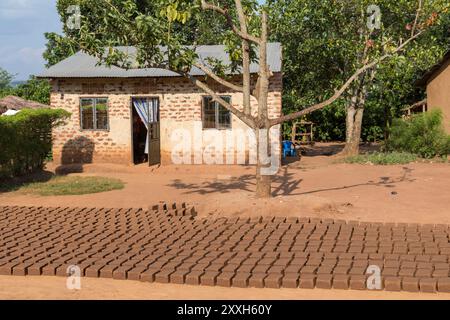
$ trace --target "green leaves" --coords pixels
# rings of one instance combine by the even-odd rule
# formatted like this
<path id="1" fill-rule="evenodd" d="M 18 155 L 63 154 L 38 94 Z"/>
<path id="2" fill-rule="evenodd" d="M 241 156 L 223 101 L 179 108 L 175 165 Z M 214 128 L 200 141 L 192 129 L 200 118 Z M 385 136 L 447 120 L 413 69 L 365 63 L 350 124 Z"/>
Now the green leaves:
<path id="1" fill-rule="evenodd" d="M 433 110 L 426 113 L 416 115 L 407 120 L 400 119 L 396 119 L 391 129 L 390 137 L 386 145 L 387 150 L 392 150 L 406 152 L 410 152 L 419 155 L 424 158 L 432 158 L 438 156 L 447 156 L 450 152 L 450 137 L 445 132 L 442 124 L 443 118 L 441 110 Z"/>
<path id="2" fill-rule="evenodd" d="M 200 9 L 200 1 L 184 0 L 57 0 L 57 6 L 63 25 L 63 36 L 53 33 L 45 34 L 48 40 L 47 49 L 44 54 L 49 66 L 53 65 L 82 49 L 96 57 L 103 58 L 106 48 L 118 46 L 134 46 L 139 48 L 134 57 L 136 64 L 128 66 L 134 68 L 160 65 L 169 57 L 159 50 L 158 46 L 169 46 L 173 58 L 177 53 L 184 54 L 184 57 L 171 59 L 171 64 L 185 70 L 189 69 L 193 58 L 192 54 L 185 50 L 180 50 L 190 45 L 215 44 L 223 43 L 229 36 L 229 28 L 224 17 L 211 11 L 206 12 Z M 81 30 L 69 30 L 65 23 L 69 17 L 66 11 L 69 5 L 79 5 L 81 10 Z M 107 50 L 111 56 L 106 59 L 108 64 L 114 64 L 120 60 L 128 60 L 132 57 L 125 57 L 121 53 Z M 258 6 L 256 0 L 244 1 L 244 8 L 250 12 L 252 8 Z M 239 60 L 234 45 L 239 42 L 230 43 L 230 52 L 233 51 L 233 61 Z M 221 5 L 232 8 L 235 0 L 222 0 Z M 249 29 L 258 20 L 249 16 Z M 121 61 L 120 65 L 127 67 L 126 61 Z"/>
<path id="3" fill-rule="evenodd" d="M 15 75 L 13 75 L 9 73 L 5 70 L 0 67 L 0 90 L 5 88 L 9 86 L 10 83 L 14 76 Z"/>
<path id="4" fill-rule="evenodd" d="M 52 128 L 62 124 L 70 115 L 67 111 L 59 109 L 38 109 L 34 110 L 26 109 L 13 116 L 0 117 L 0 150 L 0 179 L 26 174 L 42 167 L 45 159 L 51 150 L 52 142 Z"/>
<path id="5" fill-rule="evenodd" d="M 11 87 L 0 89 L 0 98 L 5 96 L 12 95 L 20 97 L 24 99 L 38 102 L 43 104 L 50 105 L 50 91 L 51 87 L 48 80 L 37 79 L 32 76 L 26 83 L 22 83 L 15 87 Z"/>
<path id="6" fill-rule="evenodd" d="M 283 43 L 284 90 L 283 99 L 283 109 L 286 113 L 307 107 L 328 97 L 363 64 L 362 59 L 367 48 L 367 59 L 371 61 L 385 54 L 392 53 L 399 44 L 400 39 L 407 40 L 412 32 L 405 27 L 414 23 L 418 2 L 409 0 L 350 0 L 346 1 L 326 0 L 270 0 L 269 6 L 272 19 L 271 24 L 272 40 Z M 448 46 L 450 35 L 450 14 L 439 15 L 443 25 L 434 28 L 409 45 L 406 51 L 398 53 L 389 61 L 378 65 L 376 76 L 369 84 L 370 89 L 366 102 L 367 111 L 364 115 L 363 140 L 378 140 L 383 138 L 385 125 L 393 117 L 399 116 L 403 107 L 423 99 L 423 93 L 413 85 L 420 75 L 438 61 Z M 317 136 L 336 139 L 345 139 L 345 134 L 334 136 L 335 128 L 342 128 L 343 117 L 336 117 L 326 109 L 309 115 L 309 119 L 316 123 Z M 381 29 L 368 36 L 366 8 L 372 4 L 376 4 L 381 8 L 382 18 Z M 423 16 L 427 17 L 443 5 L 443 0 L 424 0 Z M 349 98 L 347 94 L 333 106 L 334 110 L 339 110 Z"/>
<path id="7" fill-rule="evenodd" d="M 185 24 L 190 17 L 191 17 L 191 13 L 188 9 L 188 11 L 179 10 L 178 7 L 178 2 L 174 2 L 166 6 L 166 8 L 162 8 L 160 12 L 160 15 L 168 19 L 169 22 L 175 22 L 177 21 L 183 24 Z"/>

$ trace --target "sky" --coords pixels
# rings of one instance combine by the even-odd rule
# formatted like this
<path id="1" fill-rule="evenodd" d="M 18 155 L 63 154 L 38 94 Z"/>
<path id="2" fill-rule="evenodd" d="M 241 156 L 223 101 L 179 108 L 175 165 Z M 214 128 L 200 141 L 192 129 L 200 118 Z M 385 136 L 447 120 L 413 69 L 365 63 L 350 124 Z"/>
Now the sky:
<path id="1" fill-rule="evenodd" d="M 8 71 L 9 73 L 16 74 L 15 81 L 19 81 L 28 79 L 30 75 L 38 74 L 45 69 L 45 60 L 41 57 L 45 49 L 46 40 L 44 36 L 44 32 L 56 32 L 61 33 L 61 24 L 56 9 L 56 0 L 0 0 L 0 67 Z"/>
<path id="2" fill-rule="evenodd" d="M 61 24 L 56 9 L 56 0 L 0 0 L 0 67 L 15 75 L 14 81 L 20 81 L 27 80 L 29 76 L 38 74 L 45 69 L 45 61 L 42 56 L 45 49 L 46 40 L 44 36 L 44 32 L 56 32 L 61 33 Z M 265 1 L 259 0 L 260 4 Z"/>

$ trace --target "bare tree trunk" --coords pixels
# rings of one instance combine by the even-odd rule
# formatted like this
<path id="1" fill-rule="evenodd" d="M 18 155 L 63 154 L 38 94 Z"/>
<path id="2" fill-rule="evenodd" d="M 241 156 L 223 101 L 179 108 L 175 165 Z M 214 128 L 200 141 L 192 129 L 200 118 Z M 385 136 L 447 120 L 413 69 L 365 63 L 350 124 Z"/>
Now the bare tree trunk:
<path id="1" fill-rule="evenodd" d="M 259 129 L 255 130 L 257 149 L 257 154 L 256 177 L 256 198 L 267 198 L 271 197 L 271 186 L 272 176 L 262 174 L 263 169 L 271 165 L 266 161 L 270 158 L 270 148 L 269 129 Z M 264 132 L 260 135 L 260 131 Z"/>
<path id="2" fill-rule="evenodd" d="M 270 166 L 270 162 L 266 163 L 270 156 L 271 152 L 270 147 L 270 137 L 269 132 L 270 126 L 270 122 L 268 118 L 268 102 L 269 80 L 271 73 L 267 61 L 267 42 L 268 38 L 267 31 L 267 14 L 264 10 L 262 13 L 262 26 L 260 50 L 260 57 L 259 61 L 260 67 L 258 82 L 257 96 L 258 100 L 258 112 L 256 133 L 257 151 L 256 196 L 259 198 L 267 198 L 271 197 L 271 186 L 272 176 L 262 174 L 262 168 Z M 260 135 L 260 131 L 264 134 Z"/>
<path id="3" fill-rule="evenodd" d="M 259 198 L 270 198 L 271 196 L 271 186 L 272 176 L 266 175 L 261 175 L 257 172 L 256 181 L 256 197 Z"/>
<path id="4" fill-rule="evenodd" d="M 357 82 L 357 86 L 352 92 L 352 96 L 349 104 L 346 111 L 346 144 L 342 154 L 346 156 L 354 156 L 359 154 L 359 148 L 361 137 L 362 127 L 362 123 L 366 98 L 368 89 L 365 83 L 365 77 L 364 75 L 358 83 Z"/>
<path id="5" fill-rule="evenodd" d="M 347 108 L 347 114 L 346 125 L 347 123 L 346 132 L 346 144 L 344 149 L 342 153 L 347 156 L 353 156 L 359 154 L 359 147 L 360 143 L 362 126 L 362 122 L 364 110 L 364 106 L 356 106 L 352 105 Z"/>

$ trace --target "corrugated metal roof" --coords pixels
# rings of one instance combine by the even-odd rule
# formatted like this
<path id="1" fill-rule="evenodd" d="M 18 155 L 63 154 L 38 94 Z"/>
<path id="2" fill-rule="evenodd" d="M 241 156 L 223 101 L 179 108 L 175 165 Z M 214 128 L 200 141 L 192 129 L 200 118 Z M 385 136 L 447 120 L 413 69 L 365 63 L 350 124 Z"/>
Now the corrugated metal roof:
<path id="1" fill-rule="evenodd" d="M 80 51 L 74 55 L 62 61 L 46 70 L 37 77 L 44 78 L 126 78 L 149 77 L 178 77 L 179 75 L 173 72 L 163 69 L 156 68 L 136 69 L 131 69 L 127 70 L 114 66 L 109 67 L 102 65 L 98 65 L 98 59 Z M 229 63 L 229 58 L 223 45 L 213 45 L 209 46 L 200 46 L 196 48 L 201 61 L 209 57 L 219 59 L 225 64 Z M 268 63 L 272 72 L 281 72 L 282 62 L 282 49 L 280 43 L 268 43 Z M 118 49 L 123 50 L 132 55 L 137 50 L 133 47 L 118 47 Z M 191 71 L 191 75 L 197 76 L 204 75 L 202 71 L 194 67 Z M 259 70 L 259 65 L 256 63 L 252 63 L 250 68 L 252 73 L 257 73 Z"/>

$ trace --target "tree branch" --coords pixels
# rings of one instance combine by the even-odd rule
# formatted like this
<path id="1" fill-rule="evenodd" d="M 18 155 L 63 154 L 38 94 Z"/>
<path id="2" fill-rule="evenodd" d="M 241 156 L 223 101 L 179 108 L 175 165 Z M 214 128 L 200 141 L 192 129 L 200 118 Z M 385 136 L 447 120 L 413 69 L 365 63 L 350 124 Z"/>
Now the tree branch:
<path id="1" fill-rule="evenodd" d="M 413 26 L 412 25 L 411 36 L 413 36 L 414 35 L 417 27 L 419 18 L 422 10 L 422 0 L 419 0 L 418 3 L 418 11 L 417 9 L 415 20 Z"/>
<path id="2" fill-rule="evenodd" d="M 103 0 L 104 3 L 108 4 L 108 6 L 112 9 L 120 16 L 121 20 L 122 20 L 127 23 L 131 23 L 131 22 L 128 18 L 123 15 L 121 11 L 108 0 Z"/>
<path id="3" fill-rule="evenodd" d="M 395 50 L 388 54 L 386 54 L 375 60 L 363 66 L 354 73 L 339 90 L 336 91 L 334 95 L 330 98 L 318 104 L 309 107 L 300 111 L 289 114 L 270 121 L 271 126 L 277 125 L 287 121 L 293 120 L 301 117 L 314 111 L 319 110 L 333 103 L 341 97 L 342 95 L 359 76 L 368 70 L 376 66 L 381 62 L 401 51 L 412 41 L 419 37 L 425 30 L 422 30 L 408 39 L 395 49 Z"/>
<path id="4" fill-rule="evenodd" d="M 250 88 L 251 84 L 250 63 L 250 45 L 248 40 L 242 39 L 241 45 L 242 47 L 242 63 L 243 93 L 243 97 L 244 113 L 250 115 L 251 113 L 251 99 L 250 94 L 251 90 Z M 235 4 L 239 19 L 240 27 L 242 33 L 248 33 L 246 18 L 243 8 L 241 0 L 235 0 Z"/>
<path id="5" fill-rule="evenodd" d="M 204 0 L 201 1 L 202 9 L 205 10 L 211 10 L 216 12 L 219 13 L 225 17 L 229 26 L 235 34 L 239 36 L 242 40 L 243 39 L 253 42 L 257 44 L 260 44 L 260 39 L 246 32 L 245 33 L 243 32 L 238 28 L 234 25 L 232 17 L 227 10 L 221 8 L 215 5 L 208 3 Z"/>
<path id="6" fill-rule="evenodd" d="M 232 83 L 216 75 L 211 69 L 204 65 L 200 63 L 194 63 L 193 65 L 205 73 L 206 75 L 214 80 L 220 84 L 232 90 L 240 92 L 243 92 L 243 87 Z"/>
<path id="7" fill-rule="evenodd" d="M 248 126 L 251 128 L 255 128 L 255 123 L 254 118 L 248 115 L 234 107 L 223 99 L 213 90 L 207 86 L 207 85 L 188 73 L 175 72 L 188 79 L 195 85 L 206 93 L 210 95 L 214 101 L 218 102 L 221 105 L 235 115 Z"/>

